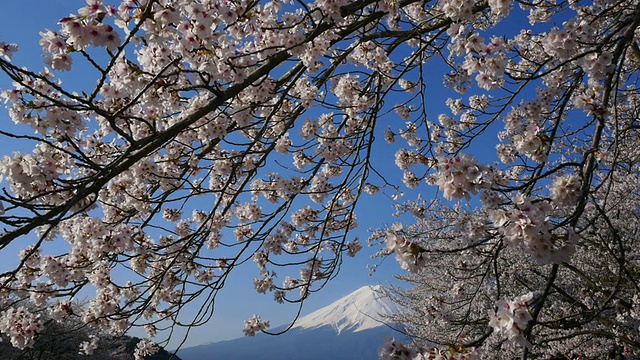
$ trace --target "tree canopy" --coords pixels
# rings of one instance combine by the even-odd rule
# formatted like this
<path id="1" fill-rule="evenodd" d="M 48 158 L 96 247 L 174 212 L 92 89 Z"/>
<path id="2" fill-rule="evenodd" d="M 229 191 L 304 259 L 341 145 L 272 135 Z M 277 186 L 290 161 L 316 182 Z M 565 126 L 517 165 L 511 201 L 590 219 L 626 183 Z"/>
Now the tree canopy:
<path id="1" fill-rule="evenodd" d="M 41 31 L 44 66 L 32 70 L 10 60 L 20 46 L 10 42 L 10 34 L 0 34 L 0 70 L 14 85 L 1 93 L 14 124 L 0 127 L 2 139 L 32 148 L 0 159 L 0 252 L 20 241 L 19 265 L 0 274 L 0 329 L 18 349 L 33 346 L 47 316 L 62 322 L 71 317 L 100 330 L 121 335 L 133 326 L 143 326 L 151 337 L 164 328 L 203 325 L 213 314 L 216 296 L 234 269 L 251 261 L 257 266 L 256 292 L 273 294 L 275 301 L 299 303 L 336 274 L 344 257 L 354 256 L 365 244 L 353 234 L 362 195 L 424 193 L 415 199 L 396 198 L 399 222 L 373 233 L 368 244 L 385 247 L 379 256 L 394 255 L 416 286 L 409 291 L 390 289 L 407 310 L 397 317 L 416 342 L 411 350 L 393 342 L 381 349 L 381 358 L 435 358 L 443 353 L 456 358 L 532 357 L 637 355 L 640 347 L 638 215 L 640 211 L 638 91 L 640 4 L 637 0 L 437 0 L 319 0 L 307 2 L 294 0 L 87 0 L 77 12 L 59 20 L 57 29 Z M 185 322 L 179 313 L 196 300 L 204 305 L 196 317 Z M 246 320 L 248 336 L 269 327 L 259 316 Z M 62 80 L 69 74 L 85 78 L 83 89 L 69 89 Z M 378 152 L 395 152 L 395 165 L 378 162 Z M 430 83 L 450 87 L 452 97 L 433 92 Z M 77 294 L 91 294 L 83 307 L 70 306 Z M 449 109 L 433 112 L 434 102 L 443 102 Z"/>

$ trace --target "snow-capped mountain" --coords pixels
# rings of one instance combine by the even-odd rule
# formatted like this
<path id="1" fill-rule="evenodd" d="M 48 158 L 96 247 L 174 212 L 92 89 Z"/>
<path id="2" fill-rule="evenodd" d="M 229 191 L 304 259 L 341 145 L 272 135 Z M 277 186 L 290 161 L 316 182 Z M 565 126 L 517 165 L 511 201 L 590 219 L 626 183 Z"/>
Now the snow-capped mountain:
<path id="1" fill-rule="evenodd" d="M 365 286 L 331 304 L 298 319 L 293 327 L 283 335 L 275 336 L 260 334 L 254 337 L 246 337 L 181 349 L 177 354 L 184 360 L 322 360 L 326 359 L 339 360 L 376 359 L 378 349 L 387 338 L 399 335 L 384 323 L 383 315 L 390 314 L 395 308 L 389 300 L 380 298 L 376 292 L 378 286 Z M 272 329 L 276 332 L 283 327 Z"/>
<path id="2" fill-rule="evenodd" d="M 394 309 L 394 305 L 387 299 L 381 298 L 377 292 L 379 285 L 374 286 L 365 286 L 325 307 L 311 313 L 297 320 L 293 328 L 306 329 L 312 329 L 326 326 L 330 326 L 339 334 L 343 331 L 357 332 L 378 327 L 385 325 L 384 315 L 388 315 L 392 313 Z"/>

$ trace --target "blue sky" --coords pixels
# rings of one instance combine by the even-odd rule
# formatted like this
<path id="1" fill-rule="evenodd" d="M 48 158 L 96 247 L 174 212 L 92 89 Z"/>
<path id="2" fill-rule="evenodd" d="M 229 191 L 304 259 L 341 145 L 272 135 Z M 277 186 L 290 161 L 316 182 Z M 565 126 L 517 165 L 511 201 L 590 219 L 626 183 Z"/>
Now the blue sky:
<path id="1" fill-rule="evenodd" d="M 260 314 L 263 318 L 271 321 L 273 327 L 292 320 L 297 310 L 296 305 L 279 305 L 274 302 L 271 295 L 259 295 L 253 288 L 252 279 L 257 276 L 257 268 L 250 263 L 236 271 L 230 278 L 225 289 L 221 292 L 216 303 L 216 313 L 213 320 L 207 325 L 193 330 L 185 346 L 234 338 L 242 336 L 243 321 L 254 314 Z M 20 50 L 12 59 L 14 64 L 38 71 L 43 66 L 39 32 L 49 28 L 55 31 L 58 27 L 57 21 L 85 4 L 84 0 L 24 0 L 4 2 L 0 14 L 0 41 L 7 43 L 18 43 Z M 380 259 L 372 260 L 368 257 L 379 249 L 369 249 L 366 245 L 355 259 L 346 258 L 339 275 L 320 292 L 313 295 L 306 303 L 302 314 L 308 313 L 337 299 L 365 285 L 390 282 L 394 273 L 402 272 L 393 258 L 387 258 L 376 273 L 371 276 L 366 264 L 376 264 Z M 388 217 L 393 210 L 390 203 L 380 196 L 373 198 L 366 195 L 360 207 L 359 218 L 360 228 L 354 233 L 364 242 L 369 235 L 368 228 L 378 228 L 395 220 Z M 82 68 L 75 68 L 69 73 L 63 75 L 64 84 L 74 89 L 91 87 L 94 83 L 83 83 L 88 77 L 83 76 Z M 30 152 L 30 147 L 1 138 L 0 157 L 18 149 Z M 20 241 L 21 244 L 5 249 L 0 255 L 0 263 L 13 264 L 16 260 L 15 254 L 19 248 L 25 245 L 27 241 Z M 4 130 L 16 129 L 3 107 L 0 111 L 0 128 Z M 0 88 L 10 88 L 10 83 L 6 76 L 0 73 Z M 393 152 L 382 153 L 381 157 L 389 159 L 389 166 L 393 166 Z M 21 128 L 17 130 L 23 132 L 28 129 Z"/>

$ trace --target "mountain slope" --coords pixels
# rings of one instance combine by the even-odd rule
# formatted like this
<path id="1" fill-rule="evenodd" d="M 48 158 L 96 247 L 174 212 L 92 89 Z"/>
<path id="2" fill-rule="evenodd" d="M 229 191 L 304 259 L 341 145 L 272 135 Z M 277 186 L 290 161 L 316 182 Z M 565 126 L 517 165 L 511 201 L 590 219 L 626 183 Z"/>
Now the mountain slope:
<path id="1" fill-rule="evenodd" d="M 379 286 L 365 286 L 325 307 L 318 310 L 297 320 L 293 328 L 310 329 L 326 326 L 331 326 L 339 334 L 343 331 L 347 330 L 352 332 L 356 332 L 374 328 L 384 326 L 383 315 L 387 315 L 392 313 L 394 309 L 393 305 L 389 300 L 379 298 L 376 292 Z"/>
<path id="2" fill-rule="evenodd" d="M 332 328 L 319 328 L 307 331 L 294 330 L 278 336 L 271 336 L 262 334 L 249 338 L 242 338 L 182 349 L 178 353 L 181 359 L 186 360 L 327 360 L 368 360 L 377 358 L 377 349 L 383 344 L 384 340 L 394 335 L 388 328 L 379 327 L 354 333 L 343 332 L 339 337 Z"/>
<path id="3" fill-rule="evenodd" d="M 342 360 L 377 359 L 377 350 L 383 343 L 385 339 L 396 335 L 392 329 L 384 325 L 381 315 L 390 313 L 394 308 L 388 300 L 378 298 L 375 292 L 375 287 L 363 287 L 329 305 L 299 319 L 291 330 L 282 335 L 274 336 L 259 334 L 254 337 L 247 337 L 181 349 L 177 354 L 184 360 L 275 360 L 322 360 L 327 359 Z"/>

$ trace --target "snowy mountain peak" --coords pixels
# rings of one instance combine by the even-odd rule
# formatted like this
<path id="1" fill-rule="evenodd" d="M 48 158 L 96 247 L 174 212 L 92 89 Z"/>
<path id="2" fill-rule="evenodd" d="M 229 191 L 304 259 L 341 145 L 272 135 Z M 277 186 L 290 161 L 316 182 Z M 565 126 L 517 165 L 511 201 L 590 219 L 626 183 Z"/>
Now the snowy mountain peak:
<path id="1" fill-rule="evenodd" d="M 394 312 L 394 305 L 387 299 L 381 298 L 377 291 L 380 286 L 365 286 L 342 298 L 329 305 L 301 318 L 296 321 L 294 328 L 309 329 L 330 326 L 339 334 L 344 331 L 356 332 L 377 327 L 384 326 L 385 323 L 384 316 Z"/>

